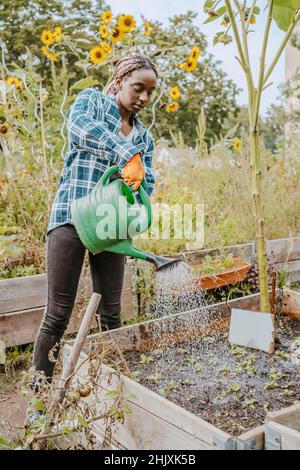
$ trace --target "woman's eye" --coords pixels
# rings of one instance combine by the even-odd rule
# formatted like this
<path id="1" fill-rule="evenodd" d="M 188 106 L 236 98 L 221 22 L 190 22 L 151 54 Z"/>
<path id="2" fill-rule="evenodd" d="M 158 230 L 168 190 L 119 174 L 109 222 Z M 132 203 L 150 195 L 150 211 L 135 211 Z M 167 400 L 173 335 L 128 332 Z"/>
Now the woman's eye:
<path id="1" fill-rule="evenodd" d="M 134 88 L 136 92 L 141 92 L 144 90 L 142 89 L 137 87 L 135 88 Z"/>

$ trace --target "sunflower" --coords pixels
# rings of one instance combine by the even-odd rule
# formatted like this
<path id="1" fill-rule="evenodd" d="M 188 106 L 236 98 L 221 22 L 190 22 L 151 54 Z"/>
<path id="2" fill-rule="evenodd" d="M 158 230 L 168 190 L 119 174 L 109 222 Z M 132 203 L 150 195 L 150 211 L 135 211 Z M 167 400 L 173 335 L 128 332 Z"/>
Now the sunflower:
<path id="1" fill-rule="evenodd" d="M 11 85 L 15 84 L 16 88 L 18 91 L 22 89 L 23 86 L 22 81 L 15 77 L 10 76 L 10 77 L 7 78 L 6 83 L 10 85 Z"/>
<path id="2" fill-rule="evenodd" d="M 58 59 L 58 57 L 50 51 L 46 48 L 48 47 L 43 46 L 41 49 L 42 53 L 52 61 L 52 62 L 56 62 Z"/>
<path id="3" fill-rule="evenodd" d="M 255 24 L 256 22 L 256 17 L 253 15 L 252 15 L 249 22 L 251 24 Z"/>
<path id="4" fill-rule="evenodd" d="M 111 54 L 113 51 L 111 47 L 107 42 L 103 41 L 102 41 L 99 46 L 103 51 L 106 54 Z"/>
<path id="5" fill-rule="evenodd" d="M 242 140 L 238 138 L 235 138 L 233 142 L 233 148 L 235 152 L 239 152 L 242 146 Z"/>
<path id="6" fill-rule="evenodd" d="M 61 27 L 56 27 L 53 34 L 55 42 L 61 42 L 62 40 L 62 31 Z"/>
<path id="7" fill-rule="evenodd" d="M 150 36 L 151 34 L 151 29 L 150 24 L 149 22 L 145 22 L 144 25 L 145 29 L 145 33 L 143 33 L 147 36 Z"/>
<path id="8" fill-rule="evenodd" d="M 180 95 L 180 90 L 178 86 L 175 86 L 169 89 L 169 95 L 172 100 L 177 100 L 179 99 L 181 94 Z"/>
<path id="9" fill-rule="evenodd" d="M 101 38 L 105 39 L 109 37 L 109 32 L 107 26 L 105 24 L 101 24 L 99 27 L 99 33 L 101 37 Z"/>
<path id="10" fill-rule="evenodd" d="M 136 29 L 136 23 L 134 17 L 130 15 L 124 15 L 119 19 L 118 26 L 123 32 L 131 32 L 135 27 Z"/>
<path id="11" fill-rule="evenodd" d="M 188 72 L 192 72 L 197 66 L 197 60 L 192 58 L 191 59 L 190 57 L 184 66 L 185 71 Z"/>
<path id="12" fill-rule="evenodd" d="M 41 40 L 44 45 L 48 46 L 52 45 L 55 41 L 55 37 L 51 30 L 44 30 L 41 35 Z"/>
<path id="13" fill-rule="evenodd" d="M 123 32 L 119 27 L 115 27 L 111 32 L 110 36 L 112 43 L 116 43 L 121 41 L 123 38 Z"/>
<path id="14" fill-rule="evenodd" d="M 166 112 L 170 113 L 172 112 L 176 112 L 178 110 L 179 106 L 180 105 L 176 102 L 173 102 L 169 103 L 166 107 Z"/>
<path id="15" fill-rule="evenodd" d="M 101 17 L 104 23 L 110 23 L 113 17 L 113 16 L 110 10 L 107 10 L 102 13 Z"/>
<path id="16" fill-rule="evenodd" d="M 97 46 L 96 46 L 90 50 L 90 59 L 94 64 L 98 64 L 107 60 L 107 55 L 102 48 L 103 47 Z"/>
<path id="17" fill-rule="evenodd" d="M 192 49 L 190 56 L 190 59 L 194 59 L 196 60 L 200 56 L 201 52 L 200 48 L 196 46 Z"/>

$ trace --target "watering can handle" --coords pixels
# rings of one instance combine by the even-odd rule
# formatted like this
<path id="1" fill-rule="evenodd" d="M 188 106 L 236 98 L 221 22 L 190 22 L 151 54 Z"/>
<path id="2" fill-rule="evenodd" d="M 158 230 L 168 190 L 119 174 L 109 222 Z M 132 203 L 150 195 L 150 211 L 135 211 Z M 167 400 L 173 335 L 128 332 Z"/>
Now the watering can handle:
<path id="1" fill-rule="evenodd" d="M 147 217 L 146 218 L 145 224 L 141 224 L 139 231 L 139 233 L 141 233 L 147 230 L 150 226 L 152 222 L 152 212 L 150 200 L 148 195 L 146 191 L 147 187 L 147 185 L 144 177 L 142 181 L 142 182 L 138 189 L 138 193 L 140 197 L 142 204 L 145 206 L 146 212 Z M 104 173 L 101 179 L 102 181 L 103 186 L 107 185 L 112 175 L 119 172 L 119 170 L 117 166 L 112 166 L 107 169 Z"/>

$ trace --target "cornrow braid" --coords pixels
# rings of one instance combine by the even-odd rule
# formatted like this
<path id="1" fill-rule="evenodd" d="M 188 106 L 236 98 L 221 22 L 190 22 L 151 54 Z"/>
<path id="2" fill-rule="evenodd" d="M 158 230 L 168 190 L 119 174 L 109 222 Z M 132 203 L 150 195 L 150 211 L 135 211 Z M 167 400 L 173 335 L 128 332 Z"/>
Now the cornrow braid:
<path id="1" fill-rule="evenodd" d="M 115 95 L 118 91 L 118 87 L 116 82 L 117 80 L 122 81 L 125 76 L 136 70 L 141 69 L 152 69 L 155 73 L 158 78 L 158 72 L 156 67 L 152 61 L 148 58 L 142 56 L 136 55 L 132 55 L 124 58 L 118 61 L 115 66 L 115 70 L 113 80 L 107 85 L 103 91 L 103 93 L 107 94 L 111 94 Z"/>

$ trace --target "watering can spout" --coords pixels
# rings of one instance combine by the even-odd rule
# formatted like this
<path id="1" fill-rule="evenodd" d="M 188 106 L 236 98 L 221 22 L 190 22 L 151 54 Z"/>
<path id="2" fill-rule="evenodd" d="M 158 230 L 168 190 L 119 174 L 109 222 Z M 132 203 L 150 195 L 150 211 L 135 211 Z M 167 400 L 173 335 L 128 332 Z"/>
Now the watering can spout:
<path id="1" fill-rule="evenodd" d="M 148 253 L 147 254 L 147 258 L 146 260 L 154 264 L 155 267 L 157 271 L 160 271 L 174 267 L 183 260 L 158 256 Z"/>

